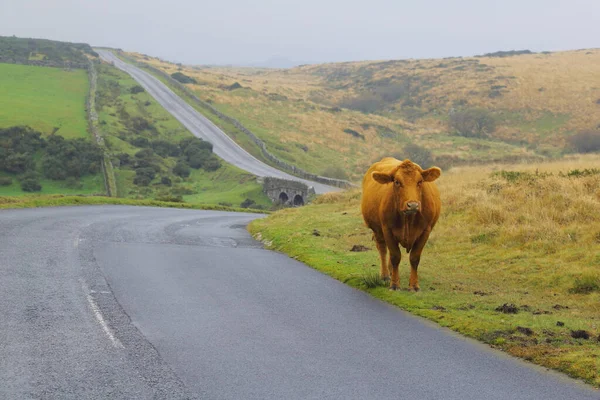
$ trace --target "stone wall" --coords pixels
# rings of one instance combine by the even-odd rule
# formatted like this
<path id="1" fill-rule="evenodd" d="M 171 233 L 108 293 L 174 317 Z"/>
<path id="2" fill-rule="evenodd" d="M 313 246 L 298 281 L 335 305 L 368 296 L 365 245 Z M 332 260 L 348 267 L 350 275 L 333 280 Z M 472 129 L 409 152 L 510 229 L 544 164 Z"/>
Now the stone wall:
<path id="1" fill-rule="evenodd" d="M 308 186 L 302 182 L 292 181 L 271 177 L 263 178 L 263 191 L 275 204 L 279 204 L 291 206 L 300 206 L 305 204 L 315 193 L 314 188 Z"/>

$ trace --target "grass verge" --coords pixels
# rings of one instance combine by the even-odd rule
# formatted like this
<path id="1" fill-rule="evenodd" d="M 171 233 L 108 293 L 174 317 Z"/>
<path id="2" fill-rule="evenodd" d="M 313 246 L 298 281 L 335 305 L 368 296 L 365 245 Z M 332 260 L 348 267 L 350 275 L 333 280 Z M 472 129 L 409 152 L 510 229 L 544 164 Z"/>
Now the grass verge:
<path id="1" fill-rule="evenodd" d="M 249 227 L 250 232 L 268 247 L 285 253 L 332 277 L 410 312 L 534 363 L 558 370 L 600 387 L 600 238 L 600 174 L 585 174 L 580 171 L 594 171 L 600 160 L 598 156 L 554 163 L 512 166 L 513 173 L 499 173 L 502 167 L 467 167 L 454 169 L 440 178 L 439 184 L 442 195 L 443 213 L 425 249 L 420 267 L 421 292 L 415 294 L 404 290 L 392 293 L 377 279 L 378 257 L 370 232 L 363 224 L 359 208 L 360 192 L 335 193 L 322 196 L 311 206 L 280 211 L 265 219 L 253 221 Z M 404 289 L 408 281 L 407 257 L 404 253 L 401 265 L 401 284 Z M 367 247 L 367 251 L 350 251 L 355 245 Z M 568 175 L 576 169 L 581 173 Z"/>
<path id="2" fill-rule="evenodd" d="M 144 206 L 173 208 L 190 209 L 196 209 L 256 213 L 270 213 L 267 211 L 261 211 L 231 207 L 219 205 L 196 204 L 160 201 L 154 200 L 140 200 L 99 196 L 78 196 L 56 195 L 33 195 L 16 197 L 8 196 L 0 196 L 0 209 L 31 208 L 61 206 L 86 205 L 121 205 Z"/>

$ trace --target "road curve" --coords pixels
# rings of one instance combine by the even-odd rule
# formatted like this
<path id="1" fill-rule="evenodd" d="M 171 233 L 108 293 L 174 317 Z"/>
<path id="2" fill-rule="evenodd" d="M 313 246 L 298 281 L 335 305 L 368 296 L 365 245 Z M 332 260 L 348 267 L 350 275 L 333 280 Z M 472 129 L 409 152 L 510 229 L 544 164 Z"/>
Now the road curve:
<path id="1" fill-rule="evenodd" d="M 129 74 L 142 86 L 168 111 L 188 129 L 194 135 L 212 143 L 214 153 L 227 162 L 260 177 L 274 177 L 302 182 L 315 188 L 317 194 L 342 190 L 339 188 L 299 178 L 283 172 L 260 161 L 243 149 L 226 134 L 209 120 L 188 104 L 158 79 L 143 70 L 121 60 L 110 51 L 95 49 L 103 60 L 111 62 L 118 68 Z"/>
<path id="2" fill-rule="evenodd" d="M 580 383 L 514 359 L 403 312 L 317 272 L 284 255 L 263 249 L 243 228 L 256 214 L 114 206 L 86 206 L 0 211 L 0 399 L 186 399 L 360 399 L 383 398 L 421 399 L 600 399 L 600 393 Z"/>

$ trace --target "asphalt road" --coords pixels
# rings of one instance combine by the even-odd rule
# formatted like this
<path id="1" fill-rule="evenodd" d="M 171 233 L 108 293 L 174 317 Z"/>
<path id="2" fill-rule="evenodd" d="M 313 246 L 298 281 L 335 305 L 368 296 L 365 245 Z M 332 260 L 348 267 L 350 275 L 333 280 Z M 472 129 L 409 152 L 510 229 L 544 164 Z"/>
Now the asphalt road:
<path id="1" fill-rule="evenodd" d="M 283 172 L 260 161 L 247 152 L 236 143 L 226 134 L 172 91 L 159 80 L 150 74 L 130 64 L 123 62 L 110 51 L 95 49 L 104 61 L 113 62 L 115 66 L 129 74 L 142 86 L 168 111 L 188 129 L 193 135 L 213 143 L 213 152 L 227 162 L 260 177 L 275 177 L 302 182 L 314 187 L 317 194 L 342 190 L 339 188 L 299 178 Z"/>
<path id="2" fill-rule="evenodd" d="M 256 214 L 114 206 L 89 206 L 0 211 L 0 398 L 5 399 L 373 399 L 513 399 L 600 399 L 600 393 L 579 383 L 512 358 L 398 310 L 323 275 L 282 254 L 264 250 L 243 228 Z"/>

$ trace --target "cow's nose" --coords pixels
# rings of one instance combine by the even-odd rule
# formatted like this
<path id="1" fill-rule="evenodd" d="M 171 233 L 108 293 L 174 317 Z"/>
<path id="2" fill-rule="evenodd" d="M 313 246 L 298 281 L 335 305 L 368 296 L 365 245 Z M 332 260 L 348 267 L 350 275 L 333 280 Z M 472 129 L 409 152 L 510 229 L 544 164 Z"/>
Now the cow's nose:
<path id="1" fill-rule="evenodd" d="M 415 211 L 419 209 L 419 203 L 417 202 L 408 202 L 407 205 L 407 209 L 411 211 Z"/>

